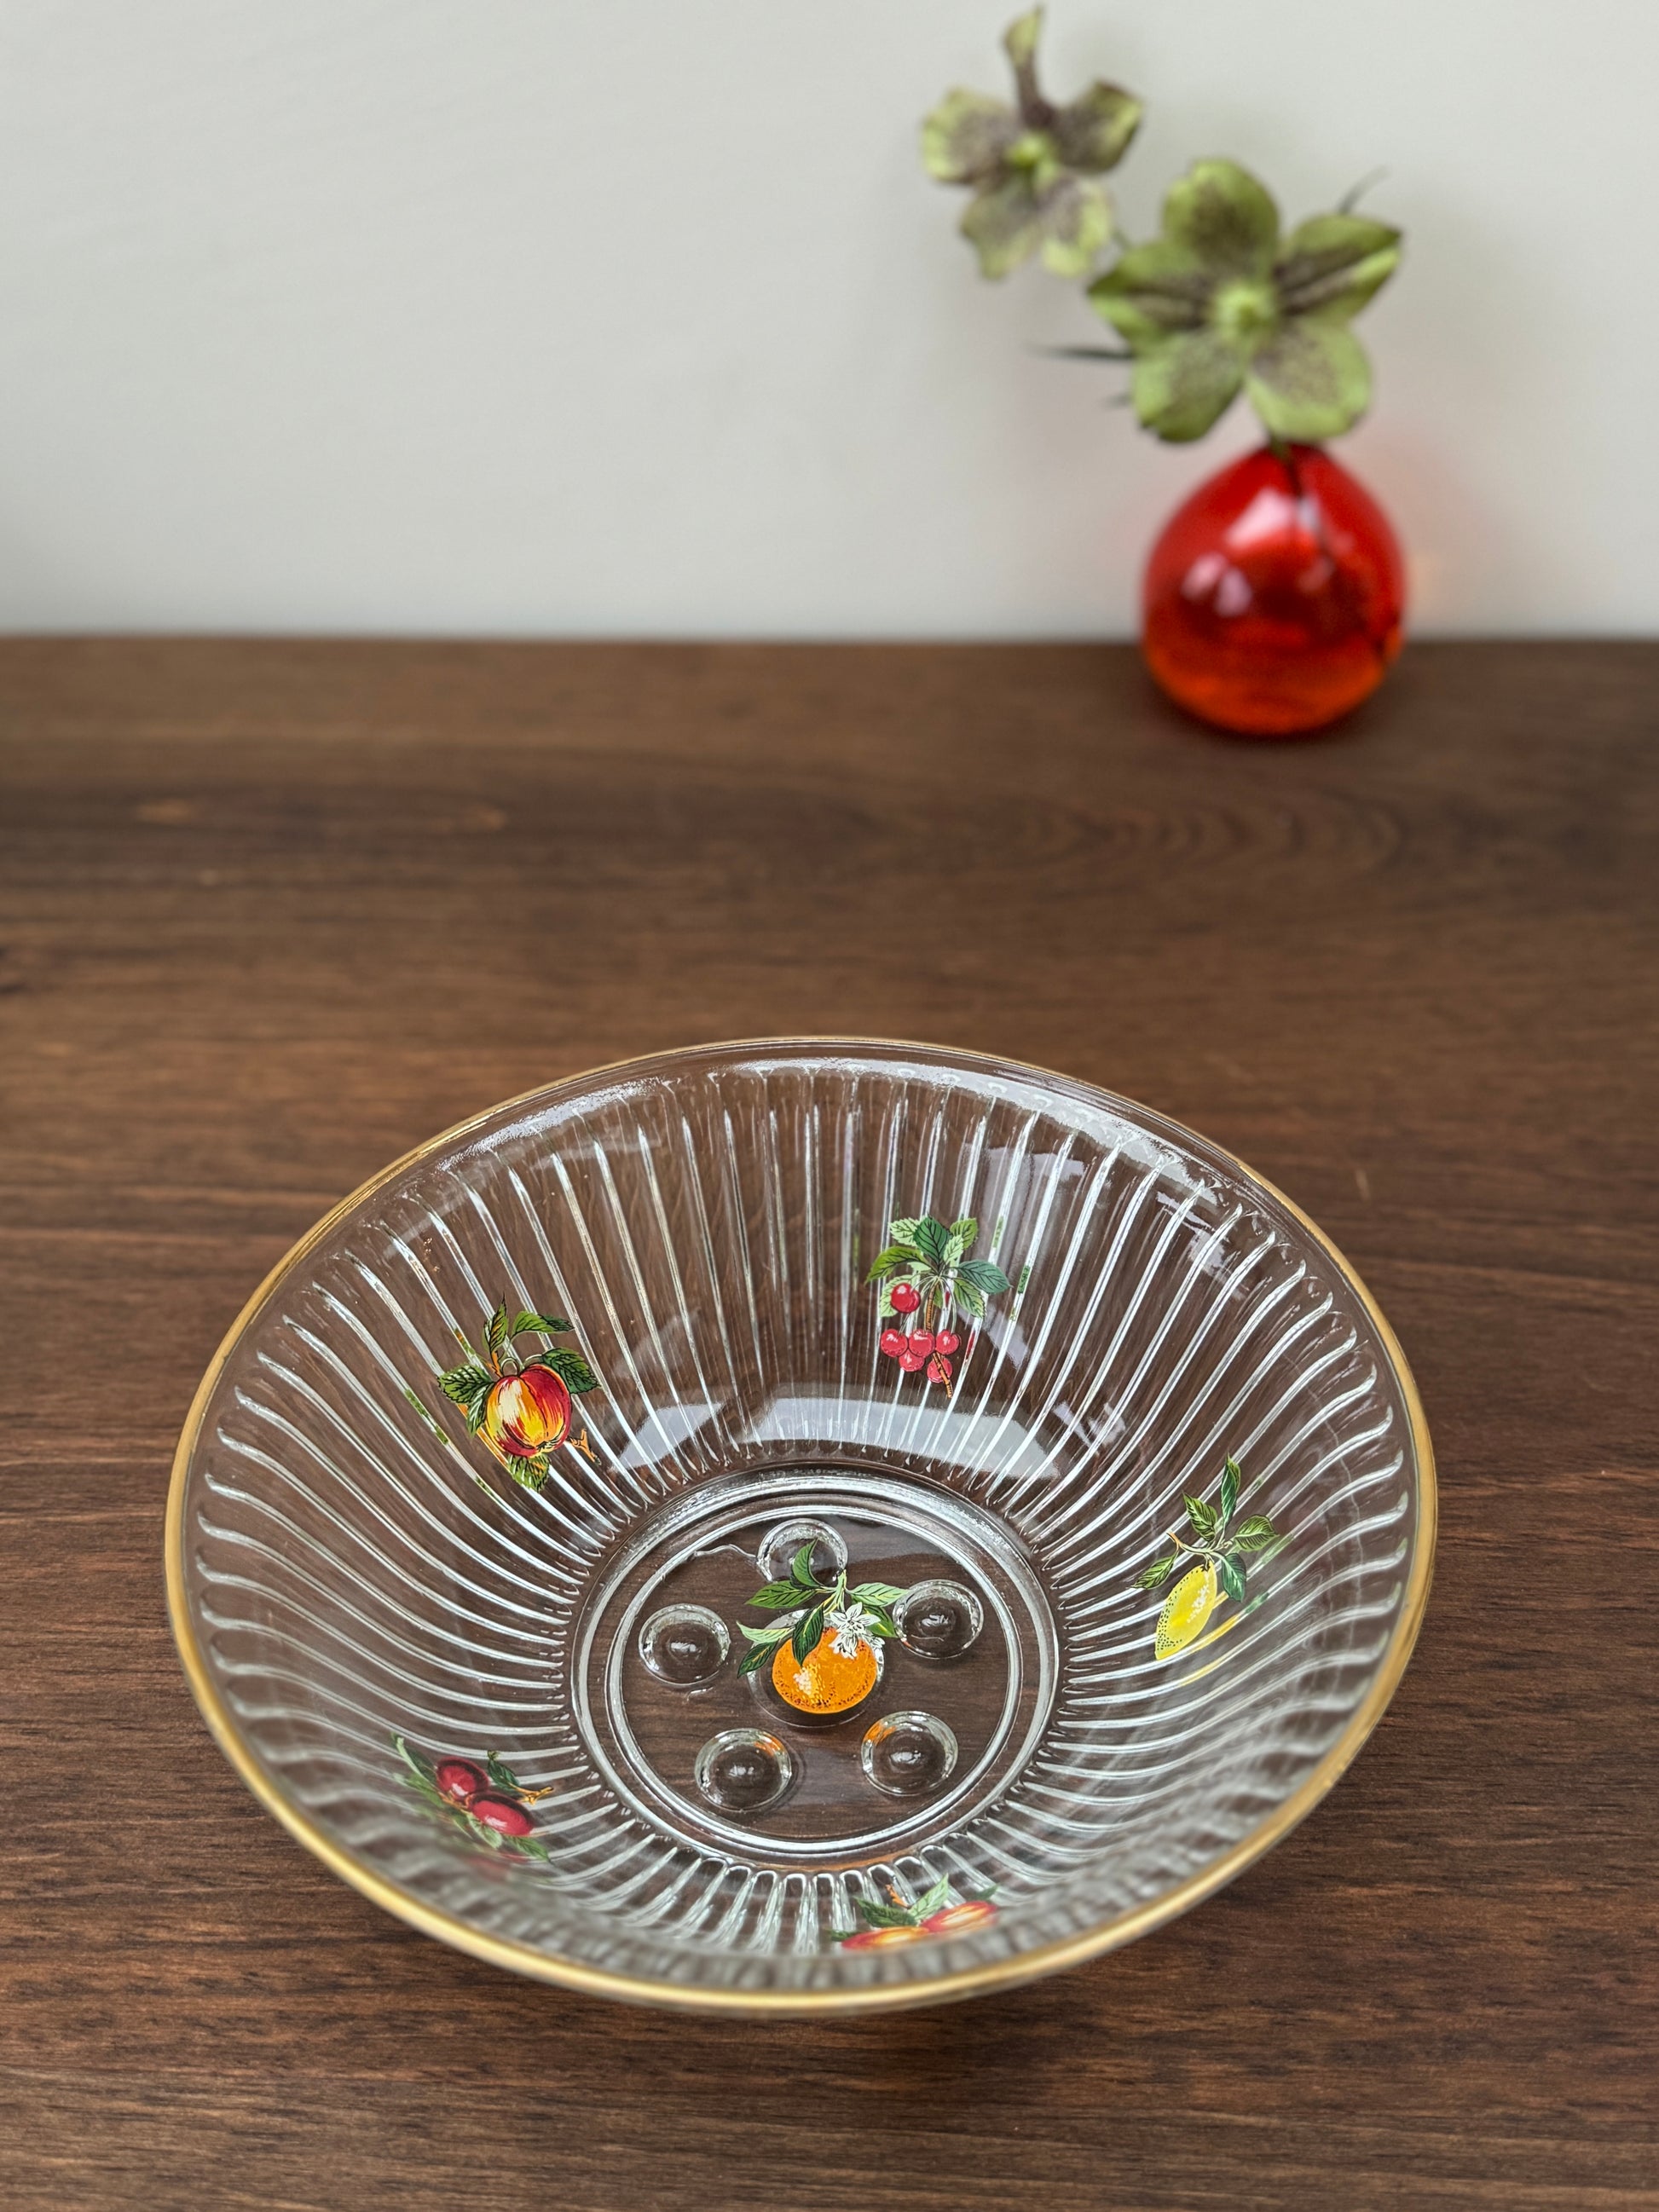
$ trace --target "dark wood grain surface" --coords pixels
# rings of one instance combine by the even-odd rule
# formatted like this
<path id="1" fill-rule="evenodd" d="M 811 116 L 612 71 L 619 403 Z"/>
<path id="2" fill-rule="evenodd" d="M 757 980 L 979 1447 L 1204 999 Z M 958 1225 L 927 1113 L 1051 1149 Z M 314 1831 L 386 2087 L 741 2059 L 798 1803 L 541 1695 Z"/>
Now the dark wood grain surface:
<path id="1" fill-rule="evenodd" d="M 1608 645 L 1421 646 L 1346 732 L 1304 746 L 1230 745 L 1166 714 L 1123 650 L 1058 648 L 507 647 L 15 642 L 0 647 L 0 1340 L 4 1346 L 0 2198 L 15 2207 L 556 2208 L 557 2212 L 1120 2212 L 1120 2208 L 1619 2208 L 1659 2206 L 1656 1664 L 1659 648 Z M 1131 1949 L 1014 1995 L 931 2013 L 819 2026 L 714 2024 L 633 2012 L 514 1980 L 395 1924 L 313 1863 L 246 1796 L 196 1718 L 165 1628 L 160 1530 L 170 1451 L 197 1377 L 247 1291 L 319 1212 L 387 1158 L 465 1113 L 582 1066 L 690 1040 L 805 1030 L 935 1039 L 1047 1063 L 1145 1099 L 1241 1152 L 1333 1232 L 1382 1299 L 1417 1369 L 1441 1455 L 1443 1534 L 1427 1628 L 1395 1705 L 1347 1778 L 1303 1828 L 1209 1905 Z"/>

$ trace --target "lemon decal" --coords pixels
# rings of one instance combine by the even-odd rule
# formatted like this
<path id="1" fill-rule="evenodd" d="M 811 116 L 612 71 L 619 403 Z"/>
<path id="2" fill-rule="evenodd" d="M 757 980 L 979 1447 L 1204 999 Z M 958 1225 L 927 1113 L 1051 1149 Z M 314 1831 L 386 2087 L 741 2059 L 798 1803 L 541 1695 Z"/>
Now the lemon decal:
<path id="1" fill-rule="evenodd" d="M 1230 1457 L 1224 1462 L 1218 1503 L 1191 1495 L 1185 1497 L 1186 1533 L 1172 1529 L 1168 1540 L 1172 1548 L 1141 1572 L 1135 1586 L 1147 1591 L 1160 1588 L 1178 1568 L 1186 1567 L 1158 1611 L 1154 1633 L 1154 1658 L 1162 1661 L 1224 1635 L 1263 1601 L 1247 1595 L 1247 1580 L 1253 1555 L 1264 1565 L 1285 1542 L 1266 1515 L 1235 1518 L 1244 1478 L 1237 1462 Z M 1202 1635 L 1217 1605 L 1230 1599 L 1241 1609 L 1206 1636 Z"/>
<path id="2" fill-rule="evenodd" d="M 1167 1598 L 1158 1616 L 1155 1633 L 1155 1657 L 1161 1659 L 1171 1656 L 1194 1641 L 1205 1626 L 1218 1597 L 1218 1570 L 1212 1561 L 1190 1569 Z"/>

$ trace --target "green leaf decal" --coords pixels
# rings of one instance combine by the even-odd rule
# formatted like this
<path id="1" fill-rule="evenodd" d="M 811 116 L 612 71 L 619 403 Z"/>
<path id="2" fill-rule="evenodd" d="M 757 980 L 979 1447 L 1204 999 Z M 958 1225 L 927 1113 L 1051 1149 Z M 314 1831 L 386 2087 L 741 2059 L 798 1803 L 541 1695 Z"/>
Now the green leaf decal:
<path id="1" fill-rule="evenodd" d="M 1217 1563 L 1218 1577 L 1223 1589 L 1235 1602 L 1243 1603 L 1246 1593 L 1245 1574 L 1237 1560 L 1231 1557 L 1222 1557 Z"/>
<path id="2" fill-rule="evenodd" d="M 799 1547 L 792 1558 L 790 1570 L 791 1579 L 801 1588 L 809 1591 L 816 1589 L 817 1585 L 812 1569 L 813 1543 L 809 1540 Z"/>
<path id="3" fill-rule="evenodd" d="M 398 1778 L 402 1784 L 428 1806 L 447 1814 L 453 1815 L 459 1809 L 452 1800 L 445 1797 L 435 1784 L 414 1773 L 405 1772 Z"/>
<path id="4" fill-rule="evenodd" d="M 941 1877 L 918 1898 L 914 1909 L 919 1919 L 925 1921 L 931 1914 L 944 1908 L 949 1903 L 950 1877 Z"/>
<path id="5" fill-rule="evenodd" d="M 1230 1457 L 1225 1462 L 1220 1492 L 1220 1517 L 1224 1528 L 1231 1519 L 1237 1504 L 1242 1480 L 1241 1471 L 1236 1462 Z"/>
<path id="6" fill-rule="evenodd" d="M 878 1928 L 913 1927 L 919 1925 L 921 1916 L 915 1908 L 889 1905 L 860 1898 L 854 1901 L 868 1925 Z"/>
<path id="7" fill-rule="evenodd" d="M 922 1254 L 913 1245 L 895 1243 L 887 1246 L 872 1263 L 866 1279 L 872 1281 L 899 1271 L 924 1265 Z"/>
<path id="8" fill-rule="evenodd" d="M 961 1217 L 950 1225 L 949 1235 L 954 1238 L 960 1237 L 963 1251 L 970 1250 L 977 1237 L 978 1222 L 975 1217 Z"/>
<path id="9" fill-rule="evenodd" d="M 598 1387 L 599 1377 L 586 1359 L 579 1353 L 568 1348 L 554 1347 L 538 1354 L 525 1364 L 543 1367 L 556 1375 L 574 1395 L 582 1395 Z"/>
<path id="10" fill-rule="evenodd" d="M 739 1621 L 736 1624 L 741 1634 L 753 1644 L 768 1648 L 787 1638 L 793 1632 L 793 1622 L 771 1623 L 761 1627 L 756 1627 L 745 1622 Z"/>
<path id="11" fill-rule="evenodd" d="M 445 1372 L 438 1377 L 441 1389 L 467 1413 L 475 1429 L 482 1414 L 483 1401 L 486 1399 L 496 1378 L 487 1367 L 468 1364 Z"/>
<path id="12" fill-rule="evenodd" d="M 572 1326 L 567 1319 L 553 1316 L 521 1310 L 513 1320 L 507 1330 L 509 1337 L 515 1338 L 520 1334 L 533 1330 L 550 1334 L 568 1334 Z"/>
<path id="13" fill-rule="evenodd" d="M 848 1594 L 854 1601 L 884 1608 L 896 1602 L 904 1594 L 902 1588 L 878 1582 L 870 1582 L 853 1587 Z"/>
<path id="14" fill-rule="evenodd" d="M 1253 1553 L 1260 1551 L 1275 1540 L 1277 1533 L 1269 1519 L 1261 1516 L 1252 1516 L 1239 1523 L 1232 1532 L 1232 1544 L 1238 1551 Z"/>
<path id="15" fill-rule="evenodd" d="M 995 1262 L 968 1260 L 962 1262 L 957 1271 L 957 1282 L 976 1290 L 983 1297 L 1000 1295 L 1012 1288 L 1009 1278 Z"/>
<path id="16" fill-rule="evenodd" d="M 925 1260 L 936 1267 L 944 1265 L 947 1232 L 943 1224 L 928 1215 L 919 1221 L 915 1225 L 915 1243 Z"/>
<path id="17" fill-rule="evenodd" d="M 392 1745 L 416 1778 L 435 1787 L 435 1764 L 412 1747 L 403 1735 L 394 1734 L 391 1739 Z"/>
<path id="18" fill-rule="evenodd" d="M 793 1656 L 798 1662 L 804 1663 L 816 1648 L 823 1634 L 825 1607 L 820 1603 L 805 1613 L 795 1626 L 790 1640 Z"/>
<path id="19" fill-rule="evenodd" d="M 1179 1553 L 1172 1553 L 1152 1563 L 1136 1579 L 1136 1586 L 1145 1589 L 1155 1589 L 1164 1583 L 1179 1563 Z"/>
<path id="20" fill-rule="evenodd" d="M 1195 1534 L 1203 1539 L 1212 1536 L 1218 1527 L 1219 1516 L 1216 1508 L 1202 1499 L 1188 1495 L 1183 1502 L 1189 1522 Z"/>
<path id="21" fill-rule="evenodd" d="M 508 1341 L 507 1304 L 505 1298 L 490 1316 L 486 1328 L 487 1351 L 494 1358 L 499 1359 Z"/>
<path id="22" fill-rule="evenodd" d="M 491 1781 L 509 1792 L 519 1793 L 522 1787 L 511 1769 L 492 1751 L 486 1753 L 485 1765 L 487 1775 Z"/>
<path id="23" fill-rule="evenodd" d="M 801 1603 L 804 1593 L 800 1585 L 791 1579 L 768 1583 L 746 1602 L 764 1610 L 777 1611 L 794 1608 Z"/>

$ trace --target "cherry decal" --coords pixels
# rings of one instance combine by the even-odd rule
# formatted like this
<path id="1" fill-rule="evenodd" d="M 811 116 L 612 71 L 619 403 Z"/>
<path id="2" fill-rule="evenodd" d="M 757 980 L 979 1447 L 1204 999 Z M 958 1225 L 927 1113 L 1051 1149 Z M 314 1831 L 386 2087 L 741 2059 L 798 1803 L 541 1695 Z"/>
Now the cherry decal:
<path id="1" fill-rule="evenodd" d="M 527 1837 L 532 1832 L 533 1824 L 521 1805 L 503 1796 L 487 1794 L 475 1797 L 468 1808 L 471 1819 L 503 1836 L 517 1838 Z"/>
<path id="2" fill-rule="evenodd" d="M 446 1759 L 436 1763 L 434 1774 L 437 1788 L 444 1796 L 465 1807 L 488 1787 L 485 1773 L 472 1762 L 454 1759 Z"/>
<path id="3" fill-rule="evenodd" d="M 550 1857 L 547 1845 L 538 1838 L 527 1807 L 556 1795 L 554 1784 L 532 1789 L 522 1786 L 510 1767 L 495 1752 L 486 1752 L 482 1763 L 448 1755 L 435 1761 L 408 1743 L 403 1736 L 393 1734 L 390 1742 L 406 1768 L 403 1782 L 431 1806 L 447 1815 L 477 1844 L 483 1840 L 495 1850 L 506 1849 L 544 1862 Z"/>
<path id="4" fill-rule="evenodd" d="M 980 1232 L 978 1218 L 965 1214 L 948 1223 L 928 1215 L 896 1218 L 888 1224 L 886 1243 L 869 1269 L 868 1280 L 881 1285 L 880 1322 L 887 1324 L 895 1315 L 909 1322 L 908 1334 L 889 1325 L 880 1328 L 879 1348 L 908 1374 L 926 1370 L 928 1383 L 959 1391 L 963 1379 L 951 1364 L 960 1349 L 964 1370 L 987 1322 L 988 1301 L 1017 1289 L 1024 1291 L 1030 1269 L 1022 1269 L 1018 1286 L 994 1261 L 970 1257 Z M 999 1220 L 991 1243 L 1000 1243 L 1006 1222 Z"/>

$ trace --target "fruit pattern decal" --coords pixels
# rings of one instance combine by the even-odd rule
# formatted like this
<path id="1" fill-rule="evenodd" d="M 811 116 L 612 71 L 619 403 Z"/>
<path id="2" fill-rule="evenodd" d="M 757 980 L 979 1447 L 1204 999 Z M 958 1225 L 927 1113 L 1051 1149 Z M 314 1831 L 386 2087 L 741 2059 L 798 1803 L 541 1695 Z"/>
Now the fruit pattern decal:
<path id="1" fill-rule="evenodd" d="M 1188 1534 L 1170 1531 L 1171 1552 L 1152 1563 L 1137 1578 L 1137 1587 L 1151 1591 L 1162 1586 L 1184 1561 L 1191 1562 L 1163 1603 L 1154 1631 L 1154 1658 L 1164 1660 L 1200 1647 L 1198 1641 L 1218 1603 L 1226 1597 L 1241 1609 L 1201 1639 L 1206 1644 L 1225 1633 L 1263 1602 L 1261 1595 L 1249 1599 L 1247 1588 L 1251 1556 L 1263 1565 L 1285 1541 L 1266 1516 L 1258 1514 L 1235 1520 L 1243 1477 L 1237 1462 L 1230 1457 L 1224 1463 L 1218 1506 L 1189 1495 L 1184 1500 Z"/>
<path id="2" fill-rule="evenodd" d="M 931 1216 L 896 1218 L 888 1224 L 886 1245 L 872 1264 L 867 1279 L 882 1283 L 879 1318 L 889 1324 L 880 1334 L 880 1349 L 907 1374 L 925 1370 L 927 1382 L 949 1386 L 961 1338 L 953 1325 L 958 1308 L 968 1318 L 970 1334 L 961 1360 L 963 1371 L 973 1351 L 988 1299 L 1012 1288 L 1009 1278 L 993 1261 L 968 1257 L 979 1232 L 977 1219 L 967 1216 L 947 1224 Z"/>
<path id="3" fill-rule="evenodd" d="M 879 1676 L 878 1644 L 897 1636 L 889 1608 L 903 1595 L 899 1588 L 876 1581 L 849 1587 L 844 1568 L 830 1583 L 818 1580 L 812 1569 L 813 1546 L 809 1540 L 793 1554 L 787 1577 L 764 1585 L 747 1602 L 754 1607 L 788 1616 L 761 1629 L 737 1623 L 749 1646 L 739 1664 L 739 1674 L 751 1674 L 770 1662 L 772 1686 L 781 1698 L 798 1711 L 823 1716 L 849 1711 L 868 1695 Z"/>
<path id="4" fill-rule="evenodd" d="M 390 1741 L 409 1771 L 403 1778 L 406 1784 L 428 1803 L 452 1817 L 475 1840 L 545 1862 L 550 1856 L 545 1845 L 538 1839 L 526 1808 L 555 1794 L 551 1787 L 529 1790 L 520 1784 L 510 1768 L 492 1751 L 484 1753 L 483 1763 L 453 1756 L 433 1759 L 409 1745 L 404 1737 L 395 1734 Z"/>
<path id="5" fill-rule="evenodd" d="M 948 1878 L 941 1878 L 912 1905 L 905 1905 L 895 1891 L 891 1905 L 882 1905 L 859 1897 L 854 1901 L 865 1923 L 859 1929 L 831 1932 L 830 1941 L 848 1950 L 872 1949 L 969 1932 L 988 1924 L 999 1916 L 993 1892 L 949 1902 L 951 1883 Z"/>
<path id="6" fill-rule="evenodd" d="M 573 1397 L 595 1389 L 599 1380 L 583 1356 L 572 1349 L 552 1346 L 526 1354 L 518 1350 L 518 1339 L 532 1333 L 549 1337 L 571 1333 L 571 1324 L 561 1316 L 524 1310 L 512 1312 L 505 1298 L 488 1320 L 483 1358 L 456 1331 L 468 1359 L 439 1376 L 440 1388 L 465 1413 L 469 1433 L 479 1438 L 517 1484 L 538 1492 L 548 1480 L 553 1454 L 566 1440 L 592 1459 L 585 1427 L 572 1439 Z"/>

